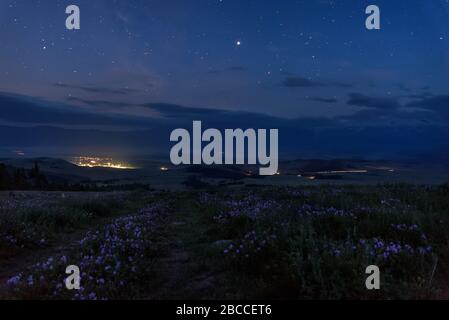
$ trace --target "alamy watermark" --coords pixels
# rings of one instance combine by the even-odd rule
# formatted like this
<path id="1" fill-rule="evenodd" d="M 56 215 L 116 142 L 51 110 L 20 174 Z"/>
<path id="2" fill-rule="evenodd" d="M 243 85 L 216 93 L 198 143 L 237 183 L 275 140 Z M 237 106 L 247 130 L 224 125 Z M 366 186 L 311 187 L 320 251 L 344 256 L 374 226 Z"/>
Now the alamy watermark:
<path id="1" fill-rule="evenodd" d="M 365 285 L 368 290 L 379 290 L 380 288 L 380 270 L 378 266 L 374 265 L 371 265 L 366 268 L 365 273 L 369 275 L 365 281 Z"/>
<path id="2" fill-rule="evenodd" d="M 365 23 L 366 29 L 371 30 L 379 30 L 381 29 L 380 18 L 380 8 L 376 5 L 369 5 L 366 9 L 365 13 L 369 15 L 366 20 Z"/>
<path id="3" fill-rule="evenodd" d="M 78 266 L 74 265 L 71 265 L 66 268 L 66 272 L 69 276 L 65 279 L 65 284 L 67 289 L 70 290 L 80 290 L 80 279 L 81 281 L 80 274 L 80 270 Z"/>
<path id="4" fill-rule="evenodd" d="M 369 15 L 365 21 L 365 25 L 366 29 L 371 30 L 381 30 L 380 21 L 380 10 L 379 6 L 375 5 L 368 5 L 365 11 L 366 14 Z M 66 28 L 69 30 L 80 30 L 80 10 L 79 6 L 75 5 L 70 5 L 66 7 L 66 12 L 69 16 L 66 19 Z M 237 41 L 237 46 L 241 45 L 241 41 Z"/>
<path id="5" fill-rule="evenodd" d="M 229 165 L 236 164 L 241 165 L 245 164 L 262 166 L 259 170 L 259 175 L 275 175 L 278 171 L 278 129 L 270 129 L 267 137 L 267 129 L 248 129 L 244 131 L 241 129 L 224 129 L 224 139 L 221 131 L 213 128 L 202 131 L 202 121 L 193 121 L 192 135 L 187 129 L 177 129 L 172 132 L 170 138 L 170 142 L 178 142 L 171 148 L 170 157 L 172 164 L 177 165 L 188 165 L 192 164 L 197 165 L 203 164 L 208 165 L 220 165 L 224 164 Z"/>
<path id="6" fill-rule="evenodd" d="M 76 5 L 68 5 L 66 9 L 66 14 L 70 15 L 66 18 L 66 28 L 69 30 L 80 30 L 80 10 L 78 6 Z"/>

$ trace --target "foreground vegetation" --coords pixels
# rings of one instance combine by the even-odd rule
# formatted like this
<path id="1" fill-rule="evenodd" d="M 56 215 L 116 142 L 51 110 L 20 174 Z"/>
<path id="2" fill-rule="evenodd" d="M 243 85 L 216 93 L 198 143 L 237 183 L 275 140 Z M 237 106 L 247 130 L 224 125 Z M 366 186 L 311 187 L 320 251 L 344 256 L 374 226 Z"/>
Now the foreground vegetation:
<path id="1" fill-rule="evenodd" d="M 235 188 L 173 193 L 140 191 L 113 193 L 74 193 L 62 199 L 61 193 L 37 193 L 21 200 L 4 198 L 0 202 L 0 259 L 17 259 L 31 249 L 37 252 L 36 262 L 21 266 L 16 270 L 0 270 L 8 275 L 0 286 L 4 287 L 4 299 L 87 299 L 235 298 L 312 299 L 417 299 L 448 298 L 449 262 L 449 186 L 386 185 L 382 186 L 348 186 Z M 69 292 L 64 285 L 66 265 L 77 264 L 82 272 L 82 290 Z M 365 267 L 373 264 L 379 266 L 381 273 L 381 290 L 368 291 L 365 287 Z M 74 241 L 61 243 L 67 234 L 74 234 Z M 63 249 L 56 252 L 51 247 L 62 243 Z"/>

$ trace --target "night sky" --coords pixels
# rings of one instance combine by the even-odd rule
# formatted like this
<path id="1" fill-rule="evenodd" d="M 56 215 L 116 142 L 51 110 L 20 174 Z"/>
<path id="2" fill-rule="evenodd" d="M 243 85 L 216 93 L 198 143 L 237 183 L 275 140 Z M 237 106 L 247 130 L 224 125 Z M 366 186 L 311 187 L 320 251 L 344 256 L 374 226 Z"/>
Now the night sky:
<path id="1" fill-rule="evenodd" d="M 178 0 L 152 1 L 144 0 L 12 1 L 0 0 L 0 145 L 4 154 L 18 149 L 32 152 L 101 153 L 127 152 L 132 153 L 165 152 L 169 141 L 169 131 L 181 126 L 188 127 L 192 120 L 202 120 L 206 126 L 234 128 L 239 127 L 280 128 L 282 153 L 293 153 L 300 156 L 361 156 L 394 157 L 400 154 L 444 153 L 449 143 L 449 0 L 330 1 Z M 71 4 L 79 5 L 81 12 L 81 30 L 67 30 L 65 8 Z M 365 8 L 371 4 L 379 5 L 381 12 L 381 30 L 367 30 Z"/>

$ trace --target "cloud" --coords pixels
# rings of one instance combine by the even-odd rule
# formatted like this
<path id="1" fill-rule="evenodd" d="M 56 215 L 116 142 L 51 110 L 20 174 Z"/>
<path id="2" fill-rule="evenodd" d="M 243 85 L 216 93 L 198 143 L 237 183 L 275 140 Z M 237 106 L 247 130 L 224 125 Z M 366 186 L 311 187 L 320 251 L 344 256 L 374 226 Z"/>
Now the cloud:
<path id="1" fill-rule="evenodd" d="M 418 126 L 422 124 L 434 124 L 438 123 L 438 118 L 433 112 L 414 110 L 413 111 L 384 109 L 372 109 L 361 110 L 352 115 L 339 118 L 354 122 L 354 121 L 363 126 L 368 124 L 373 125 L 383 125 L 387 124 L 392 125 L 401 125 Z"/>
<path id="2" fill-rule="evenodd" d="M 425 149 L 435 145 L 449 145 L 449 127 L 419 122 L 431 118 L 435 113 L 430 110 L 429 103 L 436 109 L 444 106 L 449 96 L 441 96 L 440 99 L 428 100 L 424 111 L 403 111 L 404 108 L 389 108 L 369 107 L 349 117 L 284 119 L 263 114 L 220 109 L 191 107 L 167 103 L 146 103 L 137 106 L 150 109 L 161 115 L 160 117 L 135 117 L 115 114 L 111 112 L 94 113 L 78 107 L 52 103 L 28 97 L 0 94 L 0 144 L 4 147 L 13 147 L 34 148 L 42 152 L 49 146 L 68 152 L 87 150 L 97 152 L 103 148 L 106 153 L 121 150 L 129 150 L 144 154 L 153 150 L 161 150 L 163 154 L 168 155 L 170 147 L 169 136 L 172 130 L 178 128 L 191 129 L 192 120 L 201 120 L 204 128 L 216 128 L 221 130 L 229 128 L 278 128 L 280 135 L 280 154 L 293 152 L 302 156 L 346 156 L 361 155 L 365 157 L 390 155 L 411 150 Z M 83 101 L 95 105 L 118 107 L 118 102 L 103 100 Z M 363 105 L 379 105 L 377 99 L 365 99 Z M 118 130 L 122 126 L 127 126 L 126 130 Z M 398 124 L 391 126 L 392 120 Z M 407 123 L 404 119 L 411 119 Z"/>
<path id="3" fill-rule="evenodd" d="M 350 84 L 341 82 L 333 81 L 313 81 L 304 77 L 298 76 L 288 76 L 283 80 L 282 85 L 282 86 L 290 88 L 321 87 L 335 87 L 346 88 L 350 88 L 353 86 Z"/>
<path id="4" fill-rule="evenodd" d="M 395 83 L 395 87 L 396 87 L 400 90 L 404 92 L 409 92 L 409 93 L 413 92 L 413 90 L 406 86 L 407 85 L 401 83 L 397 83 L 396 85 Z"/>
<path id="5" fill-rule="evenodd" d="M 146 124 L 144 120 L 137 117 L 127 116 L 123 115 L 119 116 L 112 113 L 107 114 L 103 113 L 88 112 L 85 110 L 80 110 L 73 106 L 36 99 L 31 97 L 9 94 L 0 92 L 0 120 L 11 123 L 16 123 L 40 125 L 85 126 L 134 126 L 138 127 Z"/>
<path id="6" fill-rule="evenodd" d="M 449 94 L 444 95 L 440 95 L 423 97 L 421 100 L 408 103 L 405 107 L 419 108 L 433 111 L 444 119 L 449 119 Z"/>
<path id="7" fill-rule="evenodd" d="M 193 117 L 203 115 L 217 115 L 222 114 L 229 113 L 229 111 L 218 109 L 199 108 L 182 106 L 174 104 L 166 103 L 130 103 L 120 102 L 108 100 L 102 100 L 86 99 L 75 97 L 69 97 L 65 100 L 72 102 L 75 102 L 84 104 L 88 106 L 101 107 L 108 108 L 112 111 L 114 109 L 126 107 L 138 107 L 150 109 L 160 114 L 165 117 L 170 118 L 178 118 Z"/>
<path id="8" fill-rule="evenodd" d="M 336 103 L 339 101 L 335 98 L 325 98 L 319 97 L 315 97 L 310 100 L 312 100 L 317 102 L 328 103 Z"/>
<path id="9" fill-rule="evenodd" d="M 348 95 L 350 99 L 347 103 L 349 105 L 363 107 L 378 109 L 389 110 L 397 109 L 401 107 L 401 106 L 397 98 L 393 97 L 385 97 L 369 96 L 358 93 L 352 93 Z"/>
<path id="10" fill-rule="evenodd" d="M 389 97 L 371 96 L 358 93 L 351 93 L 349 97 L 348 105 L 356 106 L 366 108 L 357 112 L 352 115 L 341 117 L 341 119 L 352 121 L 356 121 L 360 124 L 373 124 L 380 125 L 384 124 L 397 125 L 413 125 L 418 126 L 423 124 L 438 125 L 447 125 L 443 119 L 449 119 L 449 112 L 447 106 L 449 106 L 449 95 L 445 96 L 435 96 L 429 93 L 426 93 L 396 97 Z M 401 102 L 401 98 L 419 100 L 407 103 Z"/>
<path id="11" fill-rule="evenodd" d="M 68 102 L 76 102 L 95 107 L 101 107 L 103 110 L 80 108 L 76 106 L 62 103 L 54 103 L 29 97 L 6 94 L 0 93 L 0 121 L 12 125 L 48 125 L 68 128 L 81 127 L 99 128 L 110 127 L 127 129 L 132 128 L 139 130 L 156 126 L 175 127 L 190 126 L 193 120 L 201 120 L 208 126 L 220 128 L 244 127 L 267 128 L 274 124 L 284 126 L 289 120 L 279 118 L 263 114 L 220 109 L 191 107 L 167 103 L 145 103 L 139 104 L 127 103 L 105 100 L 91 100 L 73 97 L 68 98 Z M 138 107 L 150 109 L 155 112 L 154 116 L 149 115 L 144 117 L 124 114 L 116 110 L 125 107 Z"/>
<path id="12" fill-rule="evenodd" d="M 185 124 L 189 125 L 194 120 L 199 120 L 203 121 L 212 127 L 223 128 L 229 128 L 234 126 L 241 127 L 257 127 L 262 128 L 271 126 L 274 123 L 282 123 L 283 126 L 290 121 L 293 121 L 259 113 L 231 110 L 208 108 L 193 107 L 161 102 L 157 103 L 146 103 L 136 104 L 102 100 L 91 100 L 71 97 L 67 100 L 74 102 L 80 102 L 88 106 L 107 108 L 112 112 L 117 108 L 130 107 L 138 107 L 148 109 L 155 112 L 157 121 L 168 121 L 173 125 L 180 125 Z"/>
<path id="13" fill-rule="evenodd" d="M 416 99 L 421 100 L 431 98 L 435 96 L 431 93 L 427 92 L 423 92 L 423 93 L 410 94 L 403 97 L 405 98 Z"/>
<path id="14" fill-rule="evenodd" d="M 65 99 L 69 102 L 81 103 L 90 106 L 100 107 L 117 108 L 128 107 L 137 106 L 134 104 L 127 103 L 121 102 L 116 102 L 108 100 L 99 100 L 85 99 L 77 97 L 68 97 Z"/>
<path id="15" fill-rule="evenodd" d="M 248 70 L 246 67 L 242 66 L 231 66 L 231 67 L 224 69 L 220 70 L 216 69 L 211 69 L 206 73 L 211 74 L 220 74 L 226 72 L 244 72 Z"/>
<path id="16" fill-rule="evenodd" d="M 285 79 L 281 84 L 285 87 L 293 88 L 300 87 L 317 87 L 324 86 L 324 84 L 319 82 L 312 81 L 304 77 L 290 76 Z"/>
<path id="17" fill-rule="evenodd" d="M 153 110 L 161 114 L 165 117 L 170 118 L 192 118 L 197 117 L 201 120 L 201 117 L 216 116 L 227 114 L 229 114 L 229 111 L 218 109 L 199 108 L 191 107 L 186 107 L 174 104 L 164 103 L 151 103 L 147 104 L 140 105 Z"/>
<path id="18" fill-rule="evenodd" d="M 55 86 L 61 88 L 65 88 L 78 90 L 83 91 L 89 93 L 112 94 L 113 95 L 124 95 L 136 93 L 140 92 L 140 90 L 128 88 L 109 88 L 94 86 L 87 86 L 75 85 L 60 83 L 56 83 Z"/>
<path id="19" fill-rule="evenodd" d="M 377 118 L 404 120 L 411 120 L 413 119 L 424 122 L 432 122 L 434 123 L 449 120 L 449 94 L 437 95 L 425 92 L 424 93 L 412 94 L 400 98 L 415 99 L 414 101 L 401 104 L 399 97 L 387 97 L 369 96 L 357 93 L 353 93 L 349 95 L 349 100 L 346 104 L 350 105 L 368 108 L 371 110 L 363 110 L 349 117 L 353 119 L 372 119 Z"/>

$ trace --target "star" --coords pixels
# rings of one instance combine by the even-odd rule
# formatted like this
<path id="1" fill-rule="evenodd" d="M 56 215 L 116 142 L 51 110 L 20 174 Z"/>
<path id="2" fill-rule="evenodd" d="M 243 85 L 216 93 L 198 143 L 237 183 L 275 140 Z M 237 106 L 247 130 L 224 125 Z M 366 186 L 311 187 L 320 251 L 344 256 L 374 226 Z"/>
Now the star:
<path id="1" fill-rule="evenodd" d="M 237 42 L 236 40 L 236 44 L 239 48 L 240 47 L 242 43 L 241 42 L 239 39 Z"/>

